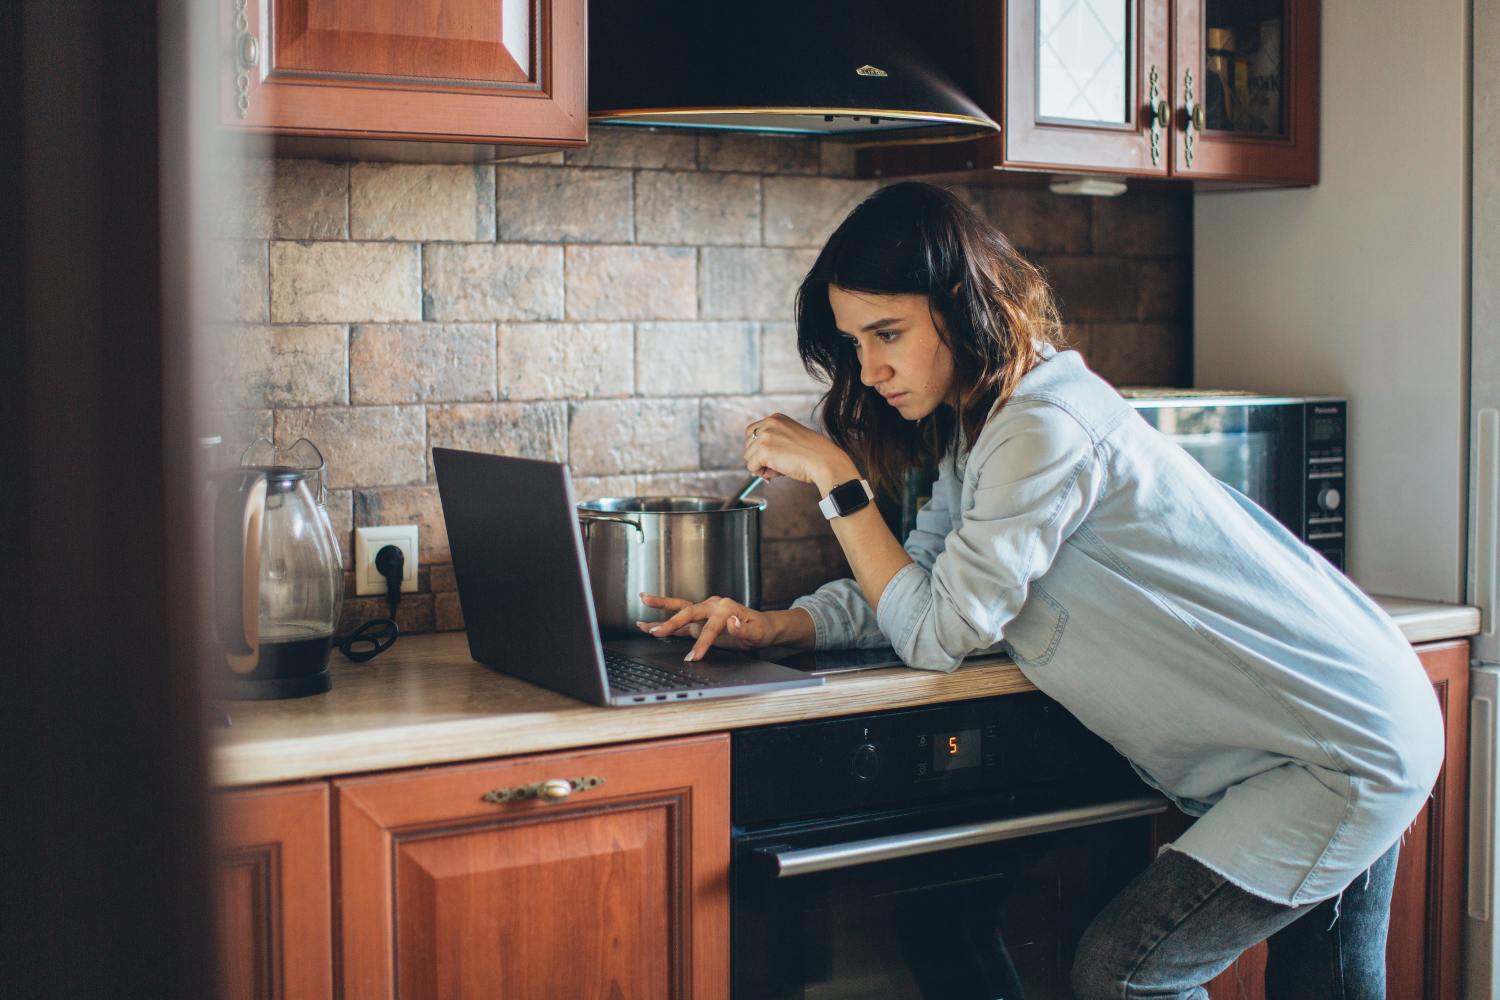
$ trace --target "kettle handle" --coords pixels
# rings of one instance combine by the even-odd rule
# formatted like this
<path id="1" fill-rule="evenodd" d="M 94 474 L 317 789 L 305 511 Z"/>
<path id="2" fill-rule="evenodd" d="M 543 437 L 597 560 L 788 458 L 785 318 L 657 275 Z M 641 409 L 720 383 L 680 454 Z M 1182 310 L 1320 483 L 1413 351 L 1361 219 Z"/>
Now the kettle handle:
<path id="1" fill-rule="evenodd" d="M 229 667 L 237 674 L 250 673 L 257 665 L 259 656 L 258 639 L 260 560 L 267 485 L 264 471 L 240 468 L 225 474 L 215 505 L 214 537 L 215 597 L 218 639 Z"/>

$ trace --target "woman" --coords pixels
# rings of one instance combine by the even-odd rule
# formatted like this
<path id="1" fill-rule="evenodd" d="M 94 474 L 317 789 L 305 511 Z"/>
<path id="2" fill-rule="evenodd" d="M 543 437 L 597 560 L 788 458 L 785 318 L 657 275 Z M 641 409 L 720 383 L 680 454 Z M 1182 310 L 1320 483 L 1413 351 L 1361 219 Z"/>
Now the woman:
<path id="1" fill-rule="evenodd" d="M 832 383 L 822 409 L 827 438 L 778 413 L 747 427 L 744 456 L 749 470 L 813 483 L 822 497 L 855 579 L 831 582 L 784 611 L 761 612 L 718 598 L 699 603 L 649 596 L 670 618 L 641 627 L 656 635 L 696 634 L 689 660 L 717 641 L 746 648 L 779 643 L 821 648 L 891 644 L 910 667 L 952 671 L 967 654 L 1001 645 L 1029 680 L 1117 748 L 1146 780 L 1198 820 L 1096 917 L 1080 944 L 1072 975 L 1079 997 L 1206 997 L 1204 984 L 1252 944 L 1269 937 L 1267 997 L 1323 999 L 1383 997 L 1385 936 L 1399 837 L 1418 814 L 1442 764 L 1442 723 L 1435 697 L 1413 652 L 1393 623 L 1344 577 L 1243 496 L 1217 482 L 1178 447 L 1147 426 L 1075 353 L 1057 350 L 1057 316 L 1043 278 L 1001 235 L 943 190 L 912 182 L 885 187 L 855 209 L 828 241 L 797 294 L 798 347 L 808 367 Z M 909 466 L 938 463 L 940 478 L 903 547 L 863 496 L 862 477 L 895 484 Z"/>

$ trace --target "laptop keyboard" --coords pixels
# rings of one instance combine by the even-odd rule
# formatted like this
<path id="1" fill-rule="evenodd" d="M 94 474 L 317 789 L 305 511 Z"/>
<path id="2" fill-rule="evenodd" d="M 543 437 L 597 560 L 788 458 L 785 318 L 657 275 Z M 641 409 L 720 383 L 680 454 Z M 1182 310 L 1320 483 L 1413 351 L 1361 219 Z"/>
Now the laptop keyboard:
<path id="1" fill-rule="evenodd" d="M 606 649 L 604 653 L 606 672 L 611 687 L 625 693 L 669 691 L 721 686 L 722 682 L 701 676 L 671 670 Z"/>

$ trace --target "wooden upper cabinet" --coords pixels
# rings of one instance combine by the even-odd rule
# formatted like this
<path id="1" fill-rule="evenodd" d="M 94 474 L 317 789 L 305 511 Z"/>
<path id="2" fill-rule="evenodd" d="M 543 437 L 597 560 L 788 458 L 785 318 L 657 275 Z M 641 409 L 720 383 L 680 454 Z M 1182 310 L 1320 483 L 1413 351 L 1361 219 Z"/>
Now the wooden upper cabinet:
<path id="1" fill-rule="evenodd" d="M 343 995 L 353 1000 L 396 997 L 575 997 L 726 998 L 728 990 L 729 749 L 723 735 L 336 781 L 340 855 Z M 574 789 L 558 800 L 528 791 L 549 780 Z"/>
<path id="2" fill-rule="evenodd" d="M 282 135 L 536 145 L 582 145 L 586 138 L 585 0 L 219 0 L 225 4 L 225 70 L 222 82 L 222 121 L 233 127 Z"/>
<path id="3" fill-rule="evenodd" d="M 1176 3 L 1174 68 L 1172 85 L 1177 133 L 1173 146 L 1173 174 L 1190 178 L 1292 184 L 1314 184 L 1318 179 L 1320 10 L 1318 0 L 1200 0 Z"/>
<path id="4" fill-rule="evenodd" d="M 216 877 L 220 980 L 222 1000 L 325 1000 L 332 997 L 331 882 L 329 789 L 323 782 L 219 794 L 213 804 L 216 822 Z"/>
<path id="5" fill-rule="evenodd" d="M 923 5 L 898 5 L 895 12 L 911 31 L 976 102 L 1003 125 L 1000 135 L 962 142 L 867 148 L 857 157 L 863 175 L 892 176 L 1002 169 L 1236 182 L 1256 185 L 1317 183 L 1319 8 L 1317 0 L 970 0 L 954 0 L 937 15 Z"/>

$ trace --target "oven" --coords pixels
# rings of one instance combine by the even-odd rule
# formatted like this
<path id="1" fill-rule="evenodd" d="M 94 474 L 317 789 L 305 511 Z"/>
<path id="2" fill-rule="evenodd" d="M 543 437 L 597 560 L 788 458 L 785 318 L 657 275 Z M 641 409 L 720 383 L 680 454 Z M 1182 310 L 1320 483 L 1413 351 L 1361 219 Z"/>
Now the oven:
<path id="1" fill-rule="evenodd" d="M 1191 389 L 1123 389 L 1122 393 L 1148 423 L 1176 442 L 1213 475 L 1250 498 L 1342 571 L 1348 544 L 1348 490 L 1346 472 L 1347 400 L 1331 397 L 1277 397 L 1246 392 Z"/>
<path id="2" fill-rule="evenodd" d="M 742 730 L 732 735 L 732 996 L 737 1000 L 826 1000 L 879 997 L 888 1000 L 1044 1000 L 1071 997 L 1068 978 L 1076 943 L 1093 916 L 1154 854 L 1155 819 L 1167 802 L 1140 782 L 1124 759 L 1043 694 L 1034 693 Z"/>

